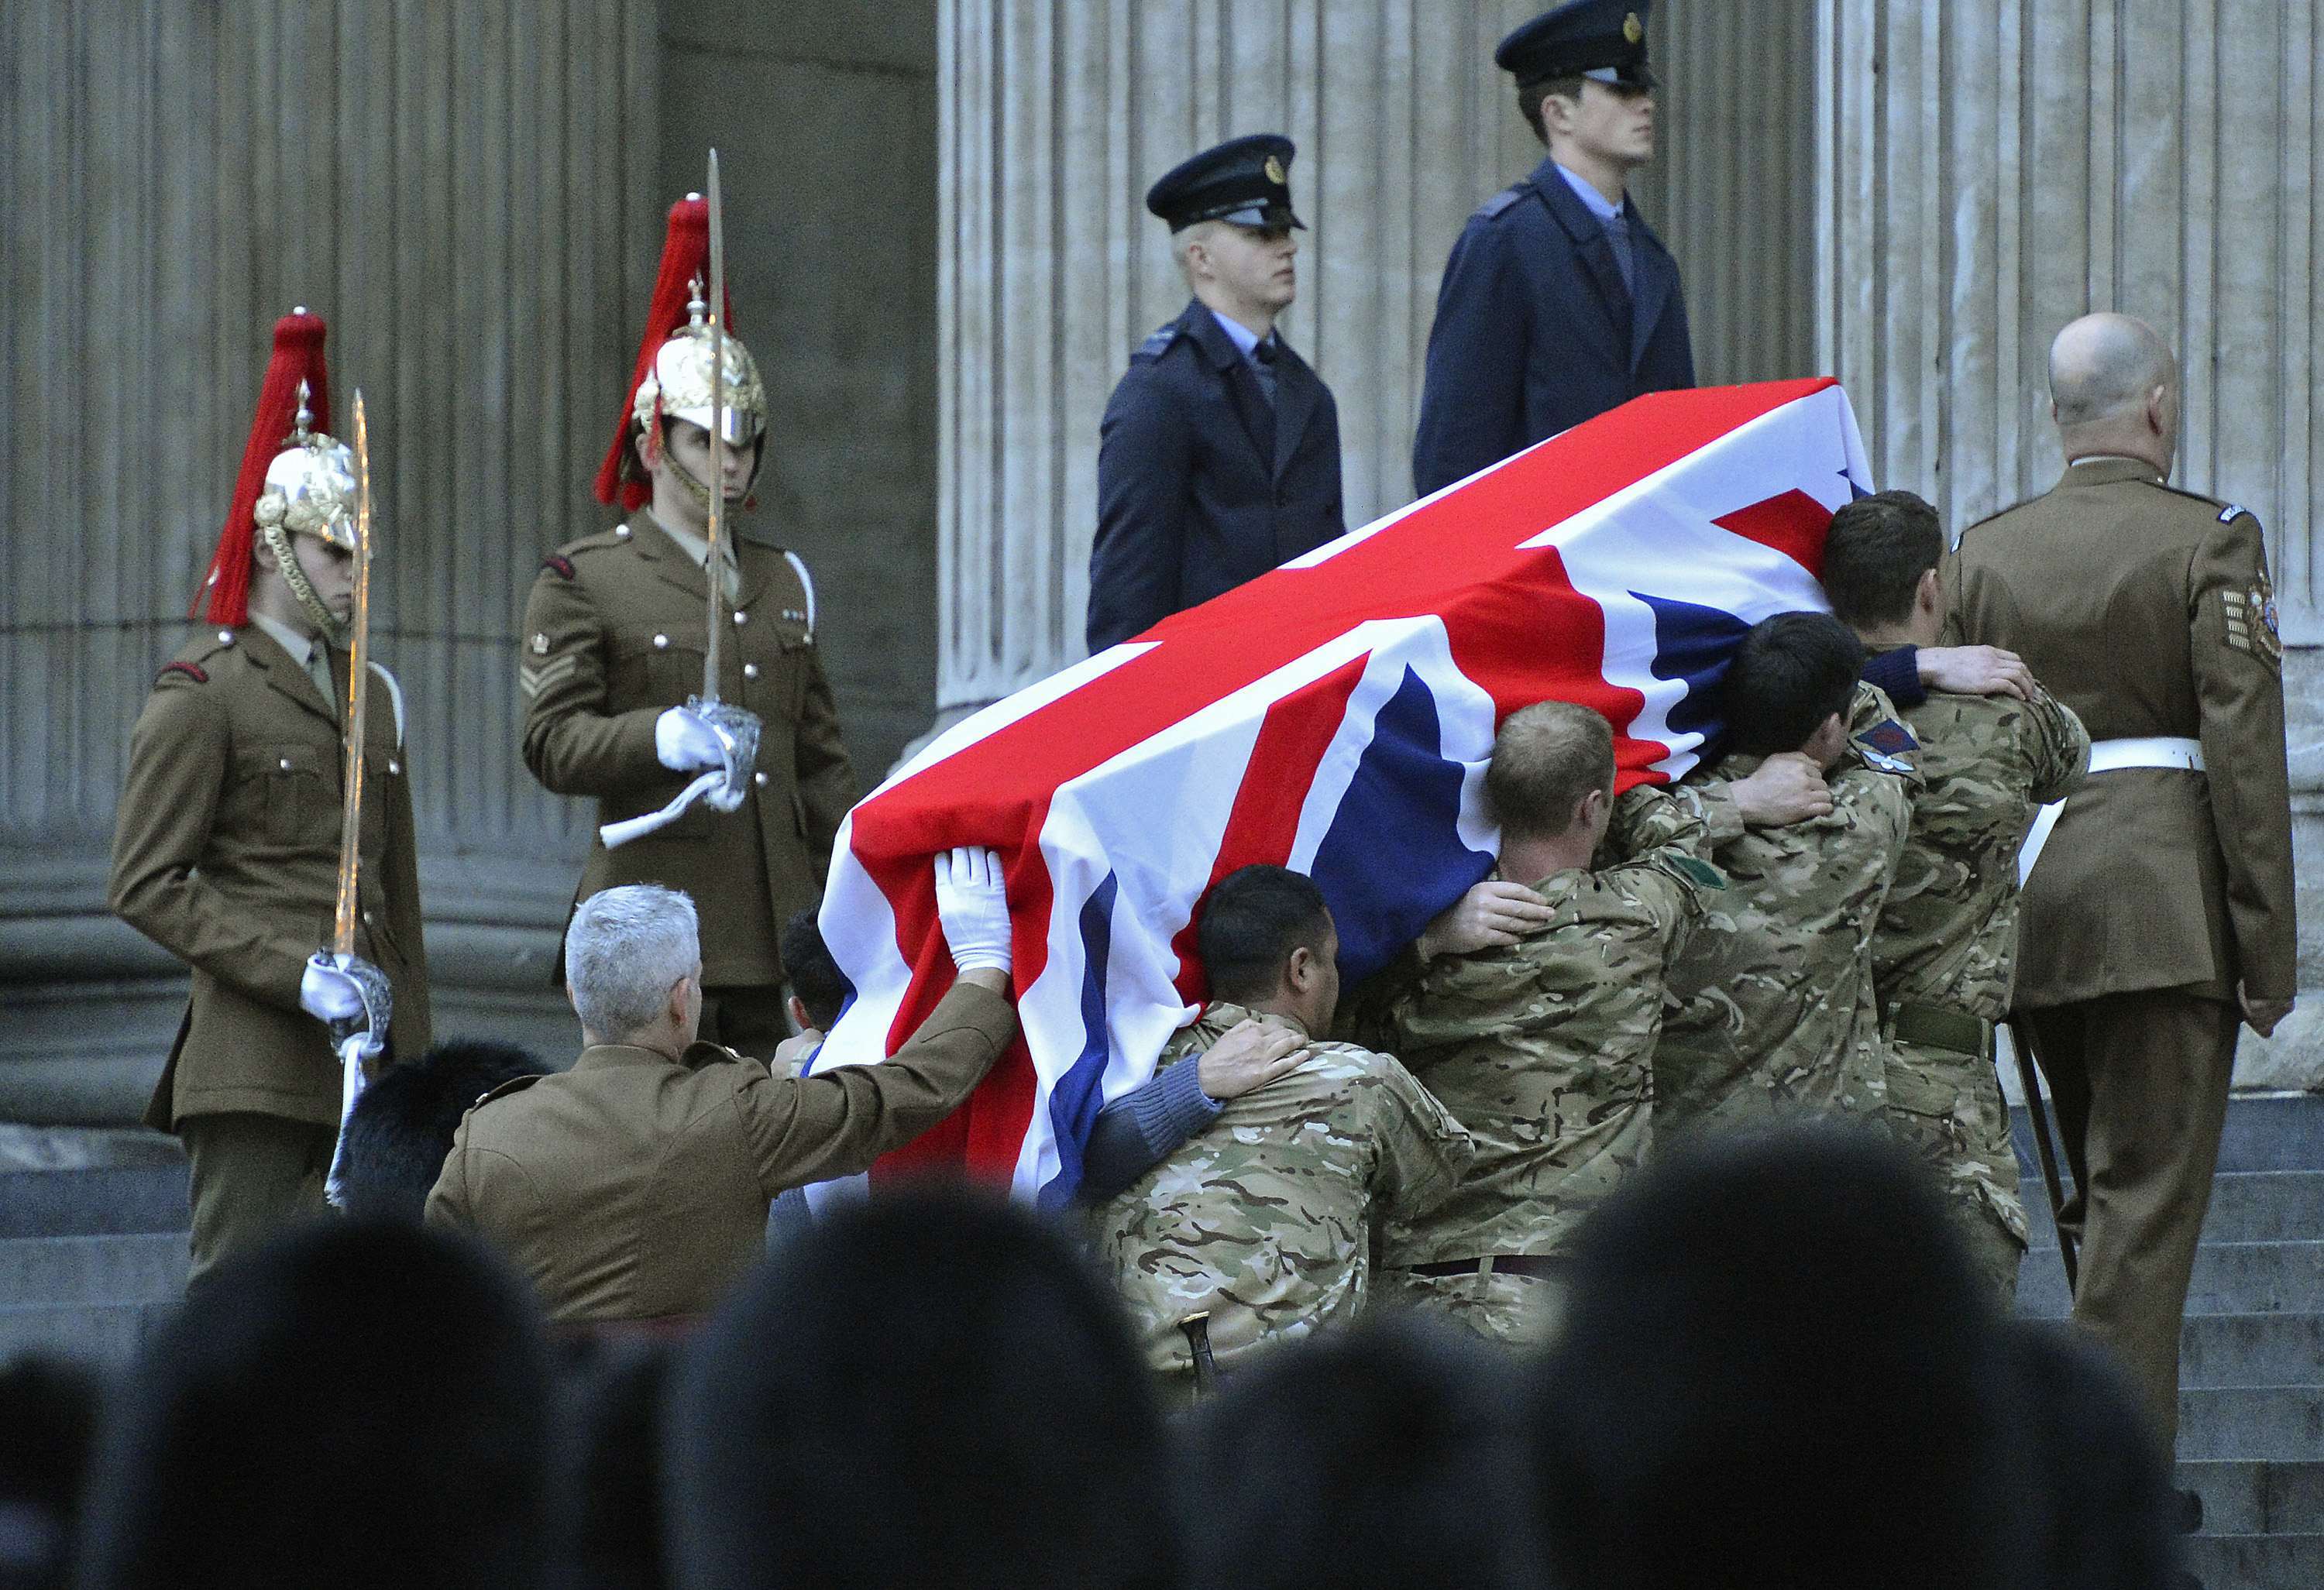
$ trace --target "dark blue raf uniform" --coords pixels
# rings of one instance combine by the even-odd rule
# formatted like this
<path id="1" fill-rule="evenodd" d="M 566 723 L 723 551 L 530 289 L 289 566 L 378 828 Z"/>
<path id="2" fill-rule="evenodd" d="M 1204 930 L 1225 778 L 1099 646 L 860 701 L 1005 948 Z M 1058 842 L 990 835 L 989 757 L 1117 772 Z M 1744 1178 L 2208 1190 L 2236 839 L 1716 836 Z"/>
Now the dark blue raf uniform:
<path id="1" fill-rule="evenodd" d="M 1092 556 L 1086 638 L 1092 654 L 1130 638 L 1171 614 L 1210 599 L 1343 533 L 1339 427 L 1331 391 L 1276 331 L 1246 354 L 1215 313 L 1198 299 L 1144 341 L 1111 396 L 1102 423 L 1098 475 L 1098 527 Z M 1157 182 L 1146 203 L 1176 231 L 1210 218 L 1264 228 L 1297 226 L 1285 178 L 1295 148 L 1287 138 L 1261 135 L 1234 141 L 1194 158 Z"/>
<path id="2" fill-rule="evenodd" d="M 1626 195 L 1614 225 L 1595 214 L 1552 160 L 1545 159 L 1531 175 L 1494 197 L 1472 215 L 1450 255 L 1440 286 L 1414 450 L 1415 488 L 1425 495 L 1646 392 L 1695 384 L 1689 331 L 1676 263 Z M 1577 0 L 1517 30 L 1499 47 L 1496 62 L 1517 76 L 1520 92 L 1554 78 L 1580 75 L 1643 90 L 1655 82 L 1646 62 L 1644 0 Z"/>

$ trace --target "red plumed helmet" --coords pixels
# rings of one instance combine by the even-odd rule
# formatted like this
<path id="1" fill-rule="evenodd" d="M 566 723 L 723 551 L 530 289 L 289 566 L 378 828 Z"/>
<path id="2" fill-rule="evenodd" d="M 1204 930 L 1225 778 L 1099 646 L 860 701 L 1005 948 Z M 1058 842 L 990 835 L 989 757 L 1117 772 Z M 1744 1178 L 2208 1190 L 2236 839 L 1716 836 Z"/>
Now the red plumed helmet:
<path id="1" fill-rule="evenodd" d="M 688 323 L 688 304 L 694 280 L 708 281 L 708 205 L 699 194 L 690 194 L 671 206 L 660 263 L 631 380 L 625 388 L 612 441 L 596 479 L 595 494 L 600 501 L 632 511 L 644 505 L 650 496 L 650 484 L 624 468 L 634 416 L 633 408 L 638 389 L 650 372 L 656 356 L 666 342 Z M 724 307 L 724 324 L 730 335 L 733 330 L 730 292 Z"/>
<path id="2" fill-rule="evenodd" d="M 296 422 L 301 381 L 306 382 L 312 430 L 327 433 L 329 426 L 328 379 L 324 349 L 327 328 L 324 319 L 300 307 L 276 322 L 272 354 L 265 373 L 227 517 L 204 582 L 189 613 L 202 613 L 209 623 L 230 627 L 246 624 L 257 503 L 270 464 L 281 453 Z"/>

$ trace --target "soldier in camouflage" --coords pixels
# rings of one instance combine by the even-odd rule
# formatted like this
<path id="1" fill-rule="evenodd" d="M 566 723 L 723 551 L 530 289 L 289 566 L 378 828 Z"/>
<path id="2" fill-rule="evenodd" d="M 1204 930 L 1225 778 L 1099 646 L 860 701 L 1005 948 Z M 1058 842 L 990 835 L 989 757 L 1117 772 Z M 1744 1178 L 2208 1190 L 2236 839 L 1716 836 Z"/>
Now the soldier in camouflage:
<path id="1" fill-rule="evenodd" d="M 1098 1260 L 1114 1275 L 1150 1365 L 1164 1377 L 1166 1393 L 1190 1394 L 1194 1365 L 1185 1319 L 1205 1311 L 1208 1342 L 1222 1374 L 1272 1345 L 1352 1319 L 1366 1305 L 1377 1227 L 1390 1217 L 1406 1218 L 1449 1193 L 1473 1153 L 1467 1134 L 1396 1060 L 1349 1043 L 1309 1042 L 1305 1061 L 1286 1076 L 1229 1101 L 1214 1122 L 1090 1215 Z M 1338 1000 L 1337 932 L 1313 881 L 1277 867 L 1250 866 L 1231 874 L 1211 890 L 1198 929 L 1198 949 L 1216 997 L 1167 1046 L 1159 1065 L 1189 1064 L 1246 1018 L 1294 1027 L 1305 1036 L 1329 1031 Z"/>
<path id="2" fill-rule="evenodd" d="M 1381 1258 L 1405 1300 L 1498 1342 L 1526 1346 L 1545 1339 L 1556 1320 L 1564 1248 L 1583 1217 L 1642 1161 L 1651 1142 L 1652 1060 L 1663 1018 L 1665 967 L 1685 945 L 1707 898 L 1724 893 L 1720 872 L 1693 853 L 1704 841 L 1704 823 L 1662 790 L 1640 785 L 1616 803 L 1612 729 L 1587 707 L 1546 701 L 1512 713 L 1500 727 L 1486 777 L 1487 799 L 1500 827 L 1497 881 L 1518 886 L 1536 905 L 1507 944 L 1462 953 L 1446 918 L 1432 924 L 1416 947 L 1418 966 L 1388 1006 L 1397 1051 L 1477 1143 L 1477 1159 L 1452 1198 L 1421 1213 L 1400 1213 L 1387 1224 Z M 1656 836 L 1633 856 L 1592 871 L 1593 856 L 1618 816 L 1624 827 Z"/>
<path id="3" fill-rule="evenodd" d="M 2037 805 L 2064 799 L 2089 767 L 2089 740 L 2078 717 L 2035 685 L 2027 699 L 1933 693 L 1904 714 L 1921 747 L 1916 761 L 1924 784 L 1914 802 L 1908 841 L 1873 938 L 1874 975 L 1888 1049 L 1888 1103 L 1892 1126 L 1941 1180 L 1977 1265 L 2005 1301 L 2013 1298 L 2028 1234 L 2006 1113 L 1993 1063 L 1994 1026 L 2007 1014 L 2017 950 L 2017 857 Z M 1822 579 L 1835 611 L 1874 650 L 1934 642 L 1942 635 L 1945 597 L 1938 572 L 1946 542 L 1934 508 L 1913 493 L 1890 491 L 1842 507 L 1827 537 Z"/>
<path id="4" fill-rule="evenodd" d="M 1831 811 L 1794 826 L 1748 832 L 1729 819 L 1713 828 L 1714 858 L 1730 884 L 1671 976 L 1684 1006 L 1666 1018 L 1655 1059 L 1657 1126 L 1665 1142 L 1690 1132 L 1757 1124 L 1783 1114 L 1826 1114 L 1879 1118 L 1886 1102 L 1886 1063 L 1870 964 L 1873 933 L 1902 855 L 1919 777 L 1912 760 L 1917 744 L 1880 691 L 1858 683 L 1864 650 L 1851 631 L 1824 613 L 1780 613 L 1755 626 L 1732 662 L 1722 687 L 1728 733 L 1726 754 L 1690 774 L 1685 783 L 1710 800 L 1776 756 L 1802 755 L 1826 775 Z"/>

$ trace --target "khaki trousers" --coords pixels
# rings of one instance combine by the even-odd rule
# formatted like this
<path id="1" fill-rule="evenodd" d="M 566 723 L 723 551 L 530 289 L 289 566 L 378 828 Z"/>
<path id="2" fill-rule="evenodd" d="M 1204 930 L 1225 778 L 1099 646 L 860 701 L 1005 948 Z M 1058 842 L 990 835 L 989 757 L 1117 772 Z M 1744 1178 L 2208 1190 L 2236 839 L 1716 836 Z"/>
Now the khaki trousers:
<path id="1" fill-rule="evenodd" d="M 705 988 L 698 1037 L 763 1062 L 770 1061 L 777 1045 L 791 1035 L 786 1006 L 785 988 L 780 985 L 726 985 Z"/>
<path id="2" fill-rule="evenodd" d="M 2139 1386 L 2167 1446 L 2176 1439 L 2180 1334 L 2195 1252 L 2209 1199 L 2228 1094 L 2239 1017 L 2225 1002 L 2165 990 L 2118 995 L 2028 1012 L 2076 1187 L 2059 1224 L 2080 1236 L 2080 1276 L 2072 1316 L 2116 1348 Z"/>
<path id="3" fill-rule="evenodd" d="M 188 1286 L 198 1285 L 218 1264 L 258 1245 L 288 1225 L 327 1212 L 324 1186 L 337 1139 L 334 1129 L 255 1113 L 228 1113 L 182 1117 L 177 1129 L 189 1154 L 191 1187 L 191 1266 Z"/>

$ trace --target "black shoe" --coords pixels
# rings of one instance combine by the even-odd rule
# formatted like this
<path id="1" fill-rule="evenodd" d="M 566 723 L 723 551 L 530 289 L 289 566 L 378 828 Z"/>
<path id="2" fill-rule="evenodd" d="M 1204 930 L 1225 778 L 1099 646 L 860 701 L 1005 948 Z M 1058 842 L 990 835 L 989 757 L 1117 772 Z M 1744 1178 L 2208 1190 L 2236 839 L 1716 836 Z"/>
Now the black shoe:
<path id="1" fill-rule="evenodd" d="M 2181 1489 L 2174 1492 L 2176 1506 L 2174 1522 L 2175 1531 L 2185 1536 L 2194 1534 L 2201 1530 L 2204 1513 L 2200 1493 L 2191 1489 Z"/>

